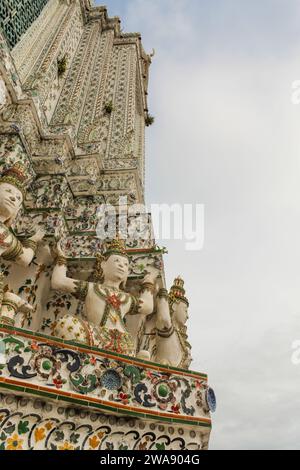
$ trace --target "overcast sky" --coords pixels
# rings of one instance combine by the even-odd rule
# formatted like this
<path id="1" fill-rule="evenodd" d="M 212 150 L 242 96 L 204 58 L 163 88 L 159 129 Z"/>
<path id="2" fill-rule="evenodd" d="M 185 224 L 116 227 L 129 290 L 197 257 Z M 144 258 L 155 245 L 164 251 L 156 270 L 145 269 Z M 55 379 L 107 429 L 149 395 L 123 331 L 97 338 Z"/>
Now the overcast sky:
<path id="1" fill-rule="evenodd" d="M 183 242 L 167 241 L 166 272 L 169 285 L 178 273 L 185 277 L 188 296 L 191 302 L 189 327 L 194 359 L 193 369 L 207 373 L 218 398 L 218 411 L 213 417 L 211 449 L 300 449 L 300 368 L 291 364 L 291 343 L 300 337 L 300 107 L 291 103 L 292 83 L 300 78 L 300 0 L 154 0 L 106 0 L 109 16 L 121 16 L 124 32 L 142 32 L 144 46 L 149 53 L 154 47 L 156 54 L 151 70 L 149 97 L 150 112 L 156 117 L 155 125 L 147 130 L 146 155 L 146 194 L 148 203 L 197 203 L 205 205 L 205 243 L 202 252 L 187 252 Z"/>

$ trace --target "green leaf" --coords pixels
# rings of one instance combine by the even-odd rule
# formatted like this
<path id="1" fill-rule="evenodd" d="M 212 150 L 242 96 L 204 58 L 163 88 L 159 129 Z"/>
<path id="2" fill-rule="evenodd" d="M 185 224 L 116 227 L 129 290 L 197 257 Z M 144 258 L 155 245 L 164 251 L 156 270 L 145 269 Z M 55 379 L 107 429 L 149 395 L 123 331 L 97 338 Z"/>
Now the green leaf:
<path id="1" fill-rule="evenodd" d="M 10 426 L 3 430 L 8 434 L 11 435 L 15 430 L 16 425 L 15 424 L 11 426 Z"/>
<path id="2" fill-rule="evenodd" d="M 74 444 L 77 444 L 78 442 L 78 440 L 80 436 L 80 434 L 78 434 L 72 433 L 70 437 L 70 442 Z"/>
<path id="3" fill-rule="evenodd" d="M 51 450 L 57 450 L 57 446 L 51 443 L 51 444 L 50 447 L 51 445 Z"/>
<path id="4" fill-rule="evenodd" d="M 141 373 L 139 369 L 137 367 L 133 366 L 127 366 L 124 371 L 125 376 L 131 379 L 133 385 L 134 385 L 140 382 L 141 378 Z"/>
<path id="5" fill-rule="evenodd" d="M 5 451 L 5 442 L 3 442 L 0 446 L 0 451 Z"/>
<path id="6" fill-rule="evenodd" d="M 16 344 L 18 348 L 23 347 L 25 346 L 24 342 L 18 340 L 10 336 L 11 337 L 7 337 L 2 341 L 7 345 L 12 344 Z"/>
<path id="7" fill-rule="evenodd" d="M 119 449 L 120 451 L 124 451 L 128 450 L 128 446 L 121 444 L 123 445 L 120 445 Z"/>
<path id="8" fill-rule="evenodd" d="M 19 425 L 18 426 L 18 432 L 21 436 L 21 434 L 27 434 L 25 433 L 29 432 L 29 426 L 28 428 L 29 421 L 20 421 Z"/>
<path id="9" fill-rule="evenodd" d="M 56 432 L 56 436 L 55 440 L 58 441 L 62 441 L 64 438 L 64 433 L 59 431 Z"/>
<path id="10" fill-rule="evenodd" d="M 158 450 L 165 450 L 165 444 L 156 444 L 157 451 Z"/>
<path id="11" fill-rule="evenodd" d="M 6 436 L 7 437 L 5 433 L 3 432 L 2 432 L 0 437 L 0 441 L 1 439 L 2 441 L 6 440 Z"/>

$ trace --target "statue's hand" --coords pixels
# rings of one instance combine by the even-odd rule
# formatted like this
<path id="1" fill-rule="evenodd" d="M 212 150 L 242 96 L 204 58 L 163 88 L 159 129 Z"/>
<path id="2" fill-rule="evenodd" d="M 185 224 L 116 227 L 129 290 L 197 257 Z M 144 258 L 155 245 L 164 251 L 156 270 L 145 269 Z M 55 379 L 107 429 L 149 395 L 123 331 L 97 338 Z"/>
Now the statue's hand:
<path id="1" fill-rule="evenodd" d="M 18 311 L 22 313 L 29 314 L 27 313 L 33 312 L 34 309 L 28 302 L 24 301 L 21 298 L 22 302 L 19 303 L 19 306 Z"/>
<path id="2" fill-rule="evenodd" d="M 31 240 L 37 243 L 40 243 L 44 237 L 46 232 L 44 231 L 46 230 L 39 228 L 36 232 L 30 239 Z"/>
<path id="3" fill-rule="evenodd" d="M 13 301 L 16 305 L 17 309 L 16 312 L 28 313 L 33 311 L 34 310 L 32 306 L 25 300 L 17 295 L 11 292 L 6 292 L 4 295 L 4 301 L 7 300 Z"/>

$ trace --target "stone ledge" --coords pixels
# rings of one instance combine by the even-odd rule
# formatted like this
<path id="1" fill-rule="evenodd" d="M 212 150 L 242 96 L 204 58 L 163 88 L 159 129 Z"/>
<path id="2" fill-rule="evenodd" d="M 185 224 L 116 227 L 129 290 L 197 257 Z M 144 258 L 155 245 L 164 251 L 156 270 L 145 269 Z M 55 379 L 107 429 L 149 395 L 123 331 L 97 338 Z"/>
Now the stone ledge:
<path id="1" fill-rule="evenodd" d="M 0 346 L 2 361 L 0 368 L 0 389 L 8 391 L 71 404 L 75 406 L 86 407 L 111 414 L 116 414 L 194 426 L 211 427 L 211 422 L 207 400 L 208 387 L 206 375 L 163 366 L 79 344 L 66 342 L 51 337 L 0 325 Z"/>

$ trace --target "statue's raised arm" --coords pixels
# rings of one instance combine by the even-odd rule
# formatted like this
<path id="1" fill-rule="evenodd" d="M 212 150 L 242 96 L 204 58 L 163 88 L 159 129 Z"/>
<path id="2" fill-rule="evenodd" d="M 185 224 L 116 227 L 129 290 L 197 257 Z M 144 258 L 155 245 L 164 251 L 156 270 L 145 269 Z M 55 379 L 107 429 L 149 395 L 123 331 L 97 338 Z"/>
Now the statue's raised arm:
<path id="1" fill-rule="evenodd" d="M 73 279 L 67 277 L 67 259 L 62 249 L 61 244 L 61 240 L 57 244 L 55 252 L 56 260 L 55 268 L 54 266 L 51 282 L 51 286 L 53 290 L 57 290 L 66 293 L 72 294 L 77 297 L 80 282 Z"/>
<path id="2" fill-rule="evenodd" d="M 97 276 L 98 282 L 77 281 L 67 276 L 67 265 L 65 256 L 61 248 L 62 244 L 58 243 L 56 264 L 53 272 L 51 284 L 53 289 L 71 294 L 84 303 L 87 322 L 69 315 L 57 323 L 55 335 L 67 340 L 77 340 L 88 344 L 128 355 L 135 355 L 135 348 L 133 339 L 127 330 L 125 319 L 126 315 L 148 315 L 153 312 L 154 304 L 155 281 L 159 274 L 159 270 L 149 269 L 142 283 L 141 293 L 138 298 L 124 290 L 130 273 L 130 261 L 122 241 L 118 239 L 108 242 L 103 254 L 99 255 L 98 260 Z"/>
<path id="3" fill-rule="evenodd" d="M 162 364 L 185 369 L 189 368 L 191 361 L 191 347 L 188 341 L 186 322 L 188 318 L 188 312 L 189 302 L 185 295 L 184 282 L 180 277 L 177 277 L 171 289 L 169 294 L 167 290 L 163 289 L 158 293 L 157 310 L 156 325 L 157 333 L 155 362 Z"/>

